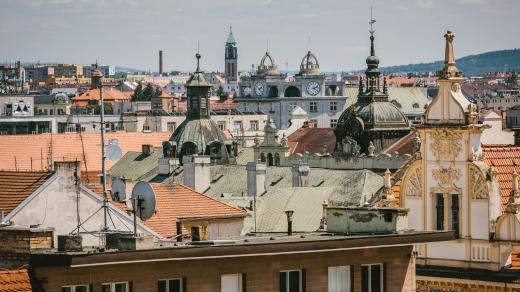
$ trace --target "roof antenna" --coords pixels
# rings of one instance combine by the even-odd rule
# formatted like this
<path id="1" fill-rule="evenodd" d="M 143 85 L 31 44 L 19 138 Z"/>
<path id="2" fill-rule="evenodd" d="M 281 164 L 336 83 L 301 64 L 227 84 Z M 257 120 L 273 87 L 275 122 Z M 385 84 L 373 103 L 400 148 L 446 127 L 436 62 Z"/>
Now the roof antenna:
<path id="1" fill-rule="evenodd" d="M 266 44 L 267 48 L 266 52 L 269 52 L 269 41 L 268 39 Z"/>

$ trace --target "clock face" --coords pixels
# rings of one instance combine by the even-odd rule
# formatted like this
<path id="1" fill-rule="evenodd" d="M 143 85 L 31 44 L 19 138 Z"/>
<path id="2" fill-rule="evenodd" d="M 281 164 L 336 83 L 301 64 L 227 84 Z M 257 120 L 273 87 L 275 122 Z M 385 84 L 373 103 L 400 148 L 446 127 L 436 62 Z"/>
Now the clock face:
<path id="1" fill-rule="evenodd" d="M 257 96 L 261 96 L 263 94 L 265 87 L 264 83 L 259 82 L 257 83 L 256 83 L 254 87 L 255 93 Z"/>
<path id="2" fill-rule="evenodd" d="M 308 83 L 306 87 L 306 90 L 308 94 L 313 96 L 317 95 L 320 91 L 320 85 L 319 83 L 315 81 L 312 81 Z"/>

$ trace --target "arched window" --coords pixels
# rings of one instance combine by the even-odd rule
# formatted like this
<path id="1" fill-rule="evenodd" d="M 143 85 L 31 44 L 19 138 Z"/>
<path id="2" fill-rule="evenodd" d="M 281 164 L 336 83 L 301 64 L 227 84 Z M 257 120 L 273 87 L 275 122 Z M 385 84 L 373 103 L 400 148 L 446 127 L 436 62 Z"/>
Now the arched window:
<path id="1" fill-rule="evenodd" d="M 401 109 L 402 107 L 400 103 L 395 100 L 391 100 L 391 103 L 397 107 L 397 108 Z"/>
<path id="2" fill-rule="evenodd" d="M 262 153 L 261 152 L 260 157 L 261 162 L 266 162 L 266 158 L 264 153 Z"/>
<path id="3" fill-rule="evenodd" d="M 280 157 L 279 153 L 275 153 L 274 158 L 274 165 L 276 166 L 280 166 Z"/>
<path id="4" fill-rule="evenodd" d="M 417 103 L 415 103 L 411 106 L 414 108 L 418 108 L 421 106 Z"/>
<path id="5" fill-rule="evenodd" d="M 268 166 L 273 166 L 273 155 L 272 153 L 268 153 L 267 160 L 268 158 Z"/>
<path id="6" fill-rule="evenodd" d="M 285 93 L 284 96 L 287 97 L 299 97 L 301 96 L 301 92 L 300 91 L 297 87 L 293 86 L 290 86 L 285 89 Z"/>

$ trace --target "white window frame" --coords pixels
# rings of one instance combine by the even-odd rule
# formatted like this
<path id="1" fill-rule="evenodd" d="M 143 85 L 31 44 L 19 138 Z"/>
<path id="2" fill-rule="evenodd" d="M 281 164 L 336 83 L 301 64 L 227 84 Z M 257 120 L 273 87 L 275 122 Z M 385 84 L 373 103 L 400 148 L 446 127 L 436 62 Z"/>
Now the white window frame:
<path id="1" fill-rule="evenodd" d="M 369 292 L 372 290 L 371 283 L 371 275 L 372 275 L 371 271 L 371 267 L 374 266 L 379 265 L 380 267 L 380 291 L 383 292 L 384 292 L 384 267 L 385 267 L 383 263 L 374 263 L 372 264 L 364 264 L 360 266 L 364 267 L 362 266 L 366 266 L 369 268 L 368 273 L 368 290 Z M 362 280 L 362 273 L 361 275 L 361 282 Z"/>
<path id="2" fill-rule="evenodd" d="M 177 123 L 175 122 L 167 122 L 167 131 L 169 132 L 173 132 L 175 131 L 177 127 Z"/>
<path id="3" fill-rule="evenodd" d="M 338 119 L 331 119 L 330 122 L 330 128 L 332 128 L 332 129 L 336 128 L 338 123 Z M 334 127 L 333 125 L 334 123 Z"/>
<path id="4" fill-rule="evenodd" d="M 299 292 L 303 292 L 303 270 L 301 269 L 295 269 L 293 270 L 285 270 L 279 271 L 279 275 L 281 273 L 285 273 L 286 275 L 286 291 L 289 291 L 289 286 L 290 282 L 289 277 L 289 273 L 292 272 L 296 271 L 299 272 L 299 277 L 298 275 L 299 281 Z"/>
<path id="5" fill-rule="evenodd" d="M 158 279 L 157 282 L 164 281 L 166 282 L 166 291 L 169 291 L 169 281 L 176 280 L 180 280 L 181 290 L 182 291 L 184 291 L 184 286 L 185 284 L 183 278 L 170 278 L 166 279 Z"/>
<path id="6" fill-rule="evenodd" d="M 312 102 L 309 102 L 309 112 L 318 112 L 318 103 L 314 101 L 310 101 Z"/>
<path id="7" fill-rule="evenodd" d="M 125 292 L 129 292 L 129 282 L 127 281 L 121 281 L 119 282 L 114 282 L 102 283 L 102 287 L 101 291 L 103 288 L 103 286 L 108 285 L 110 285 L 110 292 L 115 292 L 115 285 L 120 284 L 125 284 L 126 286 Z"/>
<path id="8" fill-rule="evenodd" d="M 218 120 L 217 125 L 220 129 L 222 131 L 226 130 L 226 122 L 224 121 L 219 121 Z"/>
<path id="9" fill-rule="evenodd" d="M 243 282 L 243 274 L 241 273 L 236 273 L 232 274 L 221 274 L 220 280 L 221 284 L 221 288 L 220 291 L 223 292 L 240 292 L 244 291 Z M 224 285 L 225 282 L 223 281 L 224 277 L 229 277 L 229 278 L 233 277 L 237 277 L 236 290 L 235 289 L 231 290 L 232 289 L 227 289 Z M 231 279 L 234 280 L 236 279 Z"/>
<path id="10" fill-rule="evenodd" d="M 253 131 L 258 131 L 259 127 L 259 124 L 257 120 L 251 120 L 250 123 L 250 130 Z M 256 126 L 253 126 L 254 125 Z"/>
<path id="11" fill-rule="evenodd" d="M 71 290 L 71 292 L 76 292 L 76 288 L 81 287 L 85 287 L 87 292 L 90 292 L 90 285 L 88 284 L 80 284 L 76 285 L 66 285 L 61 287 L 62 289 L 65 288 L 70 288 Z"/>
<path id="12" fill-rule="evenodd" d="M 331 101 L 329 105 L 329 107 L 330 111 L 335 112 L 339 111 L 338 110 L 338 105 L 337 101 Z"/>
<path id="13" fill-rule="evenodd" d="M 351 265 L 344 265 L 342 266 L 328 266 L 328 292 L 350 292 L 352 288 L 351 279 Z M 340 281 L 337 279 L 344 279 L 346 283 L 344 283 L 346 287 L 340 287 L 344 285 L 338 285 Z M 341 274 L 339 274 L 344 271 L 346 272 L 345 278 L 340 278 Z"/>

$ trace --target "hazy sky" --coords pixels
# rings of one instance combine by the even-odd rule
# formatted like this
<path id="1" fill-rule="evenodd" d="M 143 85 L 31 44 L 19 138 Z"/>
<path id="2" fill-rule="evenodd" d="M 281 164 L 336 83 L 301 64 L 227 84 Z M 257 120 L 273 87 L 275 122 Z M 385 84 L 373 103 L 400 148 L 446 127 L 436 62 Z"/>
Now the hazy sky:
<path id="1" fill-rule="evenodd" d="M 49 61 L 68 63 L 93 63 L 97 58 L 102 63 L 158 71 L 157 50 L 162 49 L 165 55 L 165 70 L 192 70 L 195 66 L 194 56 L 199 40 L 203 70 L 223 70 L 224 44 L 231 24 L 239 47 L 239 69 L 250 69 L 252 64 L 257 64 L 268 47 L 281 69 L 296 69 L 309 47 L 316 54 L 322 69 L 327 71 L 360 69 L 365 67 L 364 61 L 369 51 L 368 26 L 371 5 L 376 19 L 376 54 L 380 57 L 382 66 L 434 61 L 443 57 L 443 33 L 450 27 L 455 33 L 455 53 L 457 57 L 488 51 L 520 47 L 520 0 L 198 0 L 194 1 L 162 0 L 0 0 L 0 62 L 19 60 L 28 62 Z"/>

